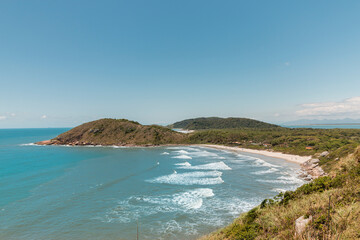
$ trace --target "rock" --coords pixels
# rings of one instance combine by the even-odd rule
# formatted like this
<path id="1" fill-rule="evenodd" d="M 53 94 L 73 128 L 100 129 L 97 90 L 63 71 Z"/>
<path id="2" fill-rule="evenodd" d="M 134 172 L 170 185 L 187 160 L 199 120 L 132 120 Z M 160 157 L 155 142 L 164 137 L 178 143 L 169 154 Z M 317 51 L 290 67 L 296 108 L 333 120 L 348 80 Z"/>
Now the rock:
<path id="1" fill-rule="evenodd" d="M 318 178 L 318 177 L 326 175 L 326 174 L 319 165 L 320 160 L 318 159 L 310 159 L 302 164 L 301 163 L 302 171 L 303 171 L 310 175 L 306 177 L 303 178 L 306 180 L 310 180 Z"/>
<path id="2" fill-rule="evenodd" d="M 309 175 L 305 177 L 304 180 L 309 181 L 311 181 L 313 179 L 311 175 Z"/>
<path id="3" fill-rule="evenodd" d="M 304 178 L 308 177 L 308 174 L 304 172 L 300 174 L 299 175 L 300 178 Z"/>
<path id="4" fill-rule="evenodd" d="M 320 160 L 318 159 L 311 159 L 311 163 L 315 164 L 320 162 Z"/>
<path id="5" fill-rule="evenodd" d="M 328 151 L 327 151 L 325 151 L 321 153 L 320 156 L 321 157 L 325 157 L 330 154 L 329 153 Z"/>
<path id="6" fill-rule="evenodd" d="M 297 219 L 296 218 L 295 225 L 295 232 L 296 236 L 301 236 L 305 229 L 307 224 L 312 221 L 312 216 L 308 216 L 310 217 L 306 219 L 304 218 L 306 217 L 302 216 Z"/>

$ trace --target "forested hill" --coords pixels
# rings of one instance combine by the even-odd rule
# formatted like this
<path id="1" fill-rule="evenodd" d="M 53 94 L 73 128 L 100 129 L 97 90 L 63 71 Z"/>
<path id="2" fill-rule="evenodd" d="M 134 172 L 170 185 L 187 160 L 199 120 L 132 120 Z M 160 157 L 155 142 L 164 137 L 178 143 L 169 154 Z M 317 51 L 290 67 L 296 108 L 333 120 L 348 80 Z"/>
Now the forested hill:
<path id="1" fill-rule="evenodd" d="M 272 124 L 266 123 L 261 121 L 245 118 L 227 118 L 211 117 L 206 118 L 201 118 L 189 119 L 177 122 L 169 126 L 173 128 L 178 128 L 191 130 L 212 129 L 220 129 L 241 128 L 257 128 L 261 129 L 274 128 L 280 128 L 279 126 Z"/>
<path id="2" fill-rule="evenodd" d="M 62 134 L 51 140 L 40 142 L 37 144 L 50 145 L 68 145 L 119 145 L 117 146 L 126 145 L 138 145 L 136 146 L 149 145 L 176 144 L 184 142 L 185 136 L 184 134 L 173 131 L 165 127 L 154 125 L 142 125 L 137 122 L 124 119 L 101 119 L 91 122 L 85 123 L 70 130 Z"/>

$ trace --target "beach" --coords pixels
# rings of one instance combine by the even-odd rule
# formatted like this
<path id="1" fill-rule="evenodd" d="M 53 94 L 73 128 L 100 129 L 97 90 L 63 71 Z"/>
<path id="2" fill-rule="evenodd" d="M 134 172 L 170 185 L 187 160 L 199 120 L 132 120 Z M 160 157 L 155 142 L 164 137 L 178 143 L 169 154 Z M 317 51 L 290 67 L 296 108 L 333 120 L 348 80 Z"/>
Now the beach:
<path id="1" fill-rule="evenodd" d="M 236 147 L 232 147 L 221 145 L 203 144 L 201 144 L 196 146 L 199 146 L 213 148 L 217 149 L 224 150 L 239 152 L 244 152 L 248 153 L 264 155 L 265 156 L 283 159 L 287 161 L 293 162 L 295 163 L 302 164 L 311 159 L 311 156 L 302 156 L 289 154 L 285 154 L 280 152 L 273 152 L 265 150 L 259 150 L 243 148 Z"/>

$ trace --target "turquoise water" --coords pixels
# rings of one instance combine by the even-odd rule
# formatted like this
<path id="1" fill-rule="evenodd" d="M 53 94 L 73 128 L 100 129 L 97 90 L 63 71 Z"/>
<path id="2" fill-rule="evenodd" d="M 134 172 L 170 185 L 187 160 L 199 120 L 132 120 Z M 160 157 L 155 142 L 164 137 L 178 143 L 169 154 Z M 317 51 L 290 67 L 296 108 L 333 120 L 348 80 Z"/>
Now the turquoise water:
<path id="1" fill-rule="evenodd" d="M 68 129 L 12 129 L 0 131 L 0 239 L 136 239 L 136 223 L 139 222 L 140 239 L 194 239 L 228 224 L 242 212 L 246 211 L 257 205 L 265 198 L 274 197 L 279 191 L 296 188 L 304 182 L 296 176 L 300 166 L 282 160 L 251 154 L 241 154 L 207 148 L 190 146 L 147 148 L 83 147 L 49 146 L 36 146 L 29 143 L 52 138 Z"/>

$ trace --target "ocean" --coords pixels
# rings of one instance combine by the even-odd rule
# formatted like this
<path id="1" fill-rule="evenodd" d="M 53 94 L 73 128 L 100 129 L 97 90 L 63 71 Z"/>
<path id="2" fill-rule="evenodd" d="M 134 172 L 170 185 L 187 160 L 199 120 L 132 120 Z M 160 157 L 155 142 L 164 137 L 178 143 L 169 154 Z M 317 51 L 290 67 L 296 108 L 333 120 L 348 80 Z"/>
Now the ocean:
<path id="1" fill-rule="evenodd" d="M 263 199 L 273 197 L 281 191 L 294 189 L 305 182 L 296 176 L 300 169 L 297 164 L 278 159 L 246 153 L 238 153 L 202 147 L 188 146 L 143 148 L 100 147 L 36 146 L 33 142 L 52 138 L 69 129 L 1 129 L 0 134 L 0 239 L 136 239 L 138 225 L 140 239 L 195 239 L 230 223 L 243 212 L 247 211 L 259 204 Z"/>

